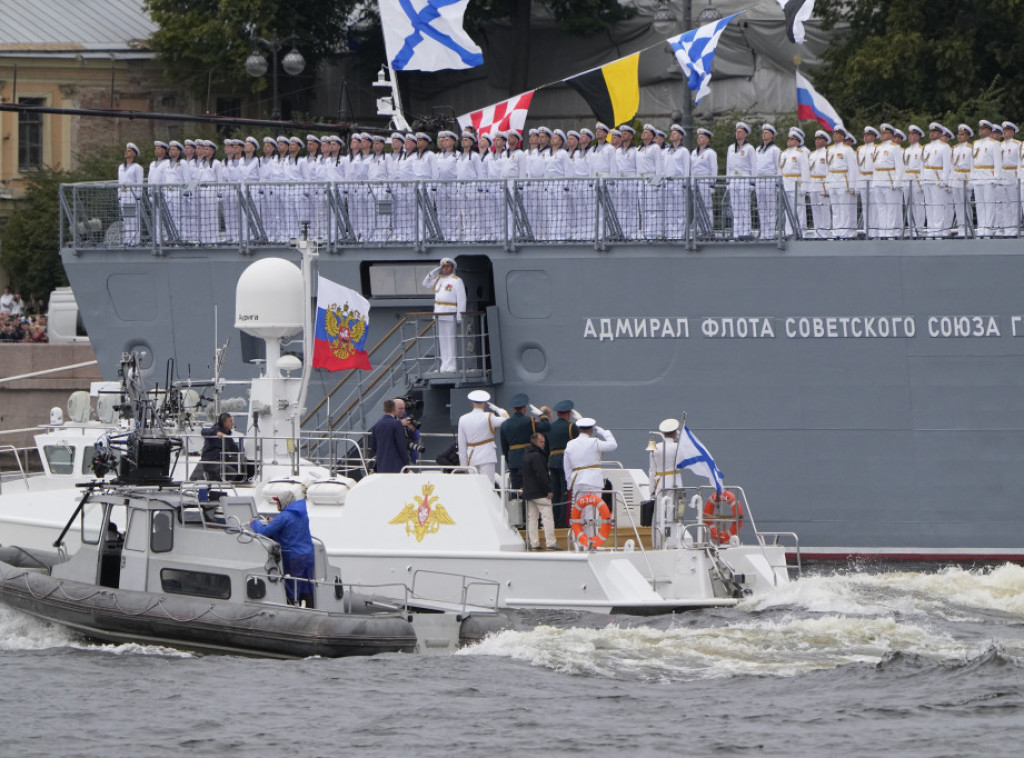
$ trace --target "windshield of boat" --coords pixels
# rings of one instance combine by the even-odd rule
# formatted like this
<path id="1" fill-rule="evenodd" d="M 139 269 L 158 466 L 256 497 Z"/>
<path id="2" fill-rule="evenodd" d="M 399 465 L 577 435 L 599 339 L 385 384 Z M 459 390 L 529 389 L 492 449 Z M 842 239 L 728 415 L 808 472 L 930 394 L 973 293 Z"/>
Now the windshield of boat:
<path id="1" fill-rule="evenodd" d="M 47 468 L 51 474 L 62 475 L 74 474 L 74 448 L 65 443 L 54 445 L 45 445 L 43 449 L 47 464 Z"/>

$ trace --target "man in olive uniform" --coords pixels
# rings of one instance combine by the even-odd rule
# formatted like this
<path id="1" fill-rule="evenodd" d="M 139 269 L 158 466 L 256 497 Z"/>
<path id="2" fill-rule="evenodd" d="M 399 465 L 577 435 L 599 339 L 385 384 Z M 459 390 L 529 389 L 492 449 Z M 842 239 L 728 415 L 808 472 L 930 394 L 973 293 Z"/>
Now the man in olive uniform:
<path id="1" fill-rule="evenodd" d="M 517 490 L 522 488 L 522 481 L 520 469 L 523 452 L 530 443 L 531 436 L 536 432 L 547 433 L 550 429 L 550 421 L 543 416 L 538 420 L 527 414 L 526 409 L 529 404 L 529 397 L 524 393 L 518 393 L 511 398 L 513 413 L 506 422 L 502 424 L 500 433 L 501 449 L 505 457 L 510 476 L 510 487 Z"/>
<path id="2" fill-rule="evenodd" d="M 574 405 L 571 400 L 563 400 L 553 407 L 557 417 L 551 424 L 550 430 L 547 435 L 548 463 L 555 523 L 556 528 L 568 528 L 567 488 L 563 466 L 563 456 L 565 448 L 569 441 L 580 434 L 571 418 Z"/>

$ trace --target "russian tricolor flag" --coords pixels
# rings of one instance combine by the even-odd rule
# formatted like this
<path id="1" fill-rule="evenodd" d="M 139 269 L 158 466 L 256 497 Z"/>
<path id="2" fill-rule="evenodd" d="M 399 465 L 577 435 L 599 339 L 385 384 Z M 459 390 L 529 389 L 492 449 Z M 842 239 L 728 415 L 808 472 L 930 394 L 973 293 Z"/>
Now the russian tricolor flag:
<path id="1" fill-rule="evenodd" d="M 355 291 L 322 277 L 318 277 L 317 310 L 314 332 L 314 342 L 313 367 L 334 371 L 348 369 L 372 369 L 364 344 L 368 336 L 369 302 Z"/>
<path id="2" fill-rule="evenodd" d="M 813 88 L 807 79 L 797 72 L 796 77 L 797 99 L 797 117 L 801 120 L 816 120 L 826 129 L 831 132 L 838 126 L 843 126 L 842 120 L 830 103 Z"/>

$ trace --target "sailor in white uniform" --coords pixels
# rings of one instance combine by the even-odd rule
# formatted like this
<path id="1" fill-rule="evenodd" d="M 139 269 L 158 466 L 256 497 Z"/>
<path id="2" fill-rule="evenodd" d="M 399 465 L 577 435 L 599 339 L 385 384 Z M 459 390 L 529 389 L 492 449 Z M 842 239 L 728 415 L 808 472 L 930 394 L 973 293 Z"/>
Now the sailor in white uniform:
<path id="1" fill-rule="evenodd" d="M 483 390 L 474 390 L 467 395 L 473 406 L 472 410 L 460 417 L 458 424 L 458 451 L 461 466 L 474 466 L 479 472 L 494 482 L 497 459 L 495 440 L 499 427 L 508 419 L 509 415 L 506 411 L 489 402 L 490 394 Z"/>
<path id="2" fill-rule="evenodd" d="M 759 226 L 759 236 L 763 239 L 774 239 L 776 235 L 777 212 L 776 205 L 776 177 L 779 172 L 778 167 L 781 151 L 774 141 L 777 134 L 776 128 L 770 123 L 764 123 L 761 128 L 762 144 L 756 149 L 755 162 L 756 183 L 755 192 L 757 203 Z"/>
<path id="3" fill-rule="evenodd" d="M 666 534 L 665 527 L 674 521 L 677 500 L 682 490 L 683 484 L 681 470 L 676 467 L 678 455 L 678 431 L 681 425 L 677 419 L 665 419 L 658 425 L 662 438 L 649 453 L 649 472 L 650 490 L 655 503 L 652 534 L 657 548 L 662 547 Z"/>
<path id="4" fill-rule="evenodd" d="M 855 186 L 853 177 L 856 169 L 856 157 L 851 147 L 845 143 L 846 130 L 837 126 L 833 133 L 834 144 L 826 150 L 828 169 L 826 184 L 831 212 L 831 225 L 834 238 L 852 238 L 856 236 L 856 201 Z"/>
<path id="5" fill-rule="evenodd" d="M 787 148 L 779 157 L 779 171 L 782 175 L 785 192 L 790 201 L 801 237 L 806 230 L 807 213 L 806 208 L 806 187 L 809 182 L 809 158 L 803 147 L 803 132 L 797 127 L 793 127 L 788 131 Z M 793 235 L 792 221 L 787 213 L 786 218 L 786 236 Z"/>
<path id="6" fill-rule="evenodd" d="M 649 240 L 660 239 L 664 236 L 665 202 L 663 178 L 664 159 L 662 149 L 655 140 L 657 129 L 650 123 L 643 125 L 641 136 L 641 146 L 637 148 L 635 157 L 637 174 L 644 180 L 640 188 L 639 210 L 641 225 L 641 237 Z"/>
<path id="7" fill-rule="evenodd" d="M 920 141 L 924 134 L 923 129 L 915 124 L 911 124 L 907 131 L 909 144 L 904 148 L 903 157 L 905 182 L 904 189 L 904 195 L 907 211 L 908 231 L 917 234 L 923 233 L 925 223 L 925 194 L 923 182 L 924 170 L 924 146 Z"/>
<path id="8" fill-rule="evenodd" d="M 118 168 L 118 196 L 121 222 L 122 244 L 126 246 L 134 246 L 140 243 L 139 208 L 144 179 L 142 166 L 137 162 L 141 152 L 134 142 L 128 142 L 125 149 L 124 156 L 125 160 Z"/>
<path id="9" fill-rule="evenodd" d="M 831 137 L 823 130 L 817 130 L 814 135 L 816 150 L 809 155 L 809 181 L 807 185 L 807 194 L 810 202 L 814 228 L 814 236 L 821 239 L 831 237 L 831 214 L 826 183 L 828 177 L 827 146 L 831 141 Z"/>
<path id="10" fill-rule="evenodd" d="M 756 170 L 755 148 L 747 142 L 751 129 L 745 122 L 737 122 L 735 126 L 736 141 L 728 147 L 726 163 L 727 189 L 733 220 L 732 238 L 748 238 L 752 236 L 751 223 L 751 186 Z"/>
<path id="11" fill-rule="evenodd" d="M 665 226 L 666 238 L 673 240 L 679 240 L 685 237 L 687 225 L 687 195 L 691 157 L 690 152 L 683 143 L 685 136 L 685 129 L 680 124 L 672 124 L 669 133 L 670 146 L 662 152 L 662 174 L 667 179 L 665 189 L 665 201 L 666 211 Z"/>
<path id="12" fill-rule="evenodd" d="M 633 145 L 636 130 L 628 124 L 622 124 L 618 128 L 621 138 L 615 154 L 616 167 L 618 179 L 612 185 L 611 198 L 625 240 L 636 239 L 639 225 L 639 217 L 640 183 L 637 179 L 637 150 Z"/>
<path id="13" fill-rule="evenodd" d="M 573 492 L 573 498 L 584 492 L 602 492 L 604 479 L 601 469 L 602 454 L 616 450 L 617 443 L 612 433 L 598 426 L 593 418 L 584 417 L 575 422 L 581 436 L 568 441 L 563 457 L 563 467 L 568 488 Z"/>
<path id="14" fill-rule="evenodd" d="M 924 147 L 922 183 L 925 199 L 925 218 L 927 226 L 927 237 L 943 237 L 949 234 L 952 222 L 952 195 L 950 189 L 952 151 L 949 145 L 941 138 L 947 131 L 939 122 L 931 122 L 929 126 L 930 142 Z"/>
<path id="15" fill-rule="evenodd" d="M 1002 158 L 999 142 L 992 138 L 993 124 L 987 120 L 981 119 L 978 128 L 979 139 L 974 142 L 972 171 L 970 175 L 970 184 L 974 192 L 977 221 L 977 236 L 991 236 L 996 233 L 997 219 L 997 191 L 1002 175 Z"/>
<path id="16" fill-rule="evenodd" d="M 1020 225 L 1020 191 L 1018 185 L 1018 171 L 1021 161 L 1022 142 L 1014 137 L 1018 130 L 1016 124 L 1010 121 L 1002 121 L 1003 140 L 1000 144 L 1002 175 L 1000 190 L 1002 197 L 1000 220 L 1003 236 L 1016 236 Z"/>
<path id="17" fill-rule="evenodd" d="M 697 147 L 691 152 L 691 174 L 694 178 L 695 200 L 701 204 L 695 210 L 698 220 L 701 216 L 700 208 L 704 209 L 710 234 L 714 232 L 714 210 L 712 198 L 718 170 L 717 154 L 710 146 L 710 141 L 713 137 L 713 133 L 709 130 L 704 128 L 697 128 L 696 133 Z"/>
<path id="18" fill-rule="evenodd" d="M 439 371 L 443 373 L 454 373 L 457 369 L 456 340 L 456 325 L 461 324 L 466 307 L 466 291 L 463 281 L 455 275 L 456 263 L 454 259 L 446 257 L 441 259 L 440 266 L 429 272 L 423 281 L 423 286 L 432 288 L 435 294 L 434 311 L 437 324 L 438 342 L 438 350 L 440 361 Z"/>

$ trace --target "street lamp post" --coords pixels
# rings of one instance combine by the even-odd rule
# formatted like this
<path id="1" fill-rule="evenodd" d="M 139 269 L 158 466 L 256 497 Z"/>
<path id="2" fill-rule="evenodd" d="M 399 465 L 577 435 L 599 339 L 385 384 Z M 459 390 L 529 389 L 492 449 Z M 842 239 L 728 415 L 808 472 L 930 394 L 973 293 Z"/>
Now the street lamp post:
<path id="1" fill-rule="evenodd" d="M 293 35 L 283 38 L 278 38 L 275 33 L 270 40 L 254 35 L 252 39 L 253 43 L 271 52 L 271 61 L 270 65 L 272 84 L 272 110 L 271 119 L 277 121 L 281 118 L 278 82 L 278 52 L 291 42 L 293 48 L 281 59 L 281 66 L 290 76 L 296 76 L 304 70 L 306 64 L 305 60 L 293 44 L 298 35 Z M 245 62 L 245 68 L 248 74 L 256 78 L 264 76 L 268 70 L 268 64 L 266 59 L 258 50 L 254 50 Z"/>

